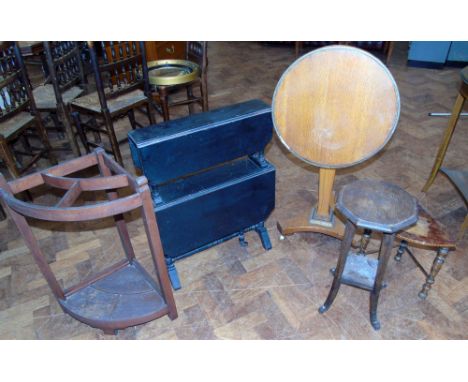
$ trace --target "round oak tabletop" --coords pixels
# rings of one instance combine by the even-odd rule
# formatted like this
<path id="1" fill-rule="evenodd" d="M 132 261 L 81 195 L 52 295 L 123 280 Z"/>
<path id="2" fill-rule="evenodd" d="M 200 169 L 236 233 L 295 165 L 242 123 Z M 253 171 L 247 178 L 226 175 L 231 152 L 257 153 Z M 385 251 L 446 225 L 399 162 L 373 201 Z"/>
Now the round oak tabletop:
<path id="1" fill-rule="evenodd" d="M 395 130 L 399 119 L 400 105 L 399 91 L 392 75 L 382 62 L 372 55 L 360 49 L 336 45 L 315 50 L 295 61 L 283 74 L 278 83 L 273 96 L 272 108 L 274 127 L 283 144 L 295 155 L 306 162 L 319 167 L 328 168 L 339 168 L 348 167 L 370 158 L 383 148 Z"/>

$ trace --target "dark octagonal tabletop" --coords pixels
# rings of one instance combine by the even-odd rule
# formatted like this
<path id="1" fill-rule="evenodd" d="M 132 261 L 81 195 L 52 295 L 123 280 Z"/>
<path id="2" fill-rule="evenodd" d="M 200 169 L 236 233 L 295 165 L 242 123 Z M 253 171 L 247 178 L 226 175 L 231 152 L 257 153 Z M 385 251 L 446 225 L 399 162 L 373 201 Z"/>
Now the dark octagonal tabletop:
<path id="1" fill-rule="evenodd" d="M 349 220 L 359 227 L 378 231 L 386 233 L 393 233 L 406 228 L 416 223 L 418 219 L 417 204 L 416 199 L 404 190 L 397 186 L 386 182 L 371 180 L 359 180 L 344 186 L 339 193 L 336 208 Z"/>

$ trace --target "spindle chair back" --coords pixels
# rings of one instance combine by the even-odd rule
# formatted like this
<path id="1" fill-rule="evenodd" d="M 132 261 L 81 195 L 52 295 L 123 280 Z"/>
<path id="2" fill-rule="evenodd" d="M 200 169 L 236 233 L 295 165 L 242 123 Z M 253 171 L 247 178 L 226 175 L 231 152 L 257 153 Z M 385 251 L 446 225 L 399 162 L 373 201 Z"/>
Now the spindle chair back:
<path id="1" fill-rule="evenodd" d="M 42 122 L 40 114 L 36 107 L 32 93 L 31 86 L 19 48 L 16 42 L 1 42 L 0 47 L 0 158 L 4 161 L 12 177 L 18 177 L 43 157 L 48 157 L 51 163 L 56 163 L 55 157 L 52 153 L 49 141 Z M 42 147 L 33 147 L 29 139 L 33 130 Z M 20 157 L 32 157 L 27 161 L 19 160 Z M 18 148 L 17 142 L 21 143 L 22 149 Z"/>
<path id="2" fill-rule="evenodd" d="M 115 158 L 119 163 L 123 164 L 122 156 L 118 144 L 127 141 L 126 137 L 118 142 L 114 129 L 113 120 L 122 116 L 128 116 L 132 129 L 143 126 L 135 120 L 134 112 L 145 105 L 150 124 L 154 124 L 155 120 L 151 111 L 152 99 L 148 79 L 148 72 L 144 42 L 124 41 L 115 42 L 110 40 L 109 42 L 99 42 L 103 58 L 99 59 L 94 42 L 88 42 L 90 57 L 96 85 L 96 92 L 74 100 L 72 106 L 76 113 L 72 115 L 80 135 L 85 142 L 86 150 L 89 152 L 91 146 L 102 146 L 100 135 L 102 132 L 110 137 L 111 148 L 106 150 L 113 153 Z M 92 126 L 82 123 L 79 113 L 90 113 L 100 117 L 103 121 L 102 126 Z M 93 131 L 95 135 L 95 141 L 88 140 L 87 131 Z"/>
<path id="3" fill-rule="evenodd" d="M 81 151 L 76 138 L 77 133 L 73 128 L 72 120 L 69 106 L 72 101 L 83 94 L 87 89 L 87 79 L 84 72 L 82 58 L 81 46 L 79 42 L 73 41 L 44 41 L 44 53 L 46 58 L 47 70 L 48 75 L 44 84 L 36 87 L 33 91 L 33 93 L 38 109 L 49 114 L 55 125 L 55 128 L 61 133 L 65 132 L 72 149 L 75 155 L 81 155 Z"/>

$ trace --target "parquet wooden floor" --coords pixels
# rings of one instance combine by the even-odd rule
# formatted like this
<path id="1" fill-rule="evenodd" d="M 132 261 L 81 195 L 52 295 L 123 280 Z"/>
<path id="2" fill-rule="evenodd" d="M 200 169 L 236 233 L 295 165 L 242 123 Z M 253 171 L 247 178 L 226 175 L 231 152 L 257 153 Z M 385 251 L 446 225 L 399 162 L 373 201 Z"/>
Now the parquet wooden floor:
<path id="1" fill-rule="evenodd" d="M 468 259 L 465 253 L 468 246 L 468 234 L 458 244 L 458 249 L 450 255 L 426 301 L 422 301 L 416 296 L 425 278 L 407 256 L 401 264 L 391 261 L 387 273 L 388 287 L 382 291 L 379 307 L 382 328 L 378 333 L 371 328 L 368 317 L 368 293 L 343 285 L 332 308 L 323 316 L 316 311 L 326 298 L 332 279 L 329 270 L 336 262 L 340 241 L 318 234 L 297 234 L 279 242 L 275 221 L 294 215 L 296 211 L 309 208 L 316 199 L 318 171 L 295 159 L 274 138 L 267 151 L 266 156 L 277 168 L 276 209 L 266 223 L 273 243 L 272 251 L 264 252 L 256 233 L 247 233 L 248 247 L 241 247 L 235 239 L 178 262 L 177 266 L 184 288 L 174 293 L 180 318 L 174 321 L 164 318 L 119 332 L 117 336 L 108 336 L 75 320 L 62 312 L 37 268 L 11 220 L 0 221 L 0 339 L 356 339 L 468 339 Z M 420 191 L 430 171 L 447 119 L 426 116 L 430 111 L 450 111 L 456 97 L 459 69 L 432 70 L 406 67 L 406 43 L 397 44 L 390 66 L 400 89 L 402 109 L 399 126 L 391 142 L 377 157 L 354 168 L 338 171 L 337 187 L 358 178 L 383 179 L 397 184 L 419 198 L 432 214 L 446 224 L 451 234 L 456 234 L 466 212 L 464 202 L 446 178 L 439 176 L 426 196 Z M 294 48 L 281 46 L 268 46 L 249 42 L 209 43 L 209 99 L 211 108 L 255 98 L 270 102 L 274 88 L 281 74 L 294 59 Z M 36 223 L 33 229 L 62 283 L 68 285 L 86 276 L 93 267 L 100 268 L 120 253 L 116 232 L 108 221 L 97 224 L 59 225 L 52 223 Z M 459 122 L 444 164 L 452 167 L 465 167 L 468 139 L 466 119 Z M 129 217 L 130 232 L 139 258 L 151 268 L 141 220 L 135 214 Z M 432 252 L 415 250 L 416 254 L 428 268 L 434 257 Z M 134 171 L 127 144 L 121 146 L 127 169 Z M 128 120 L 121 120 L 117 125 L 121 136 L 129 129 Z M 185 107 L 174 115 L 186 115 Z M 62 160 L 70 153 L 61 152 Z"/>

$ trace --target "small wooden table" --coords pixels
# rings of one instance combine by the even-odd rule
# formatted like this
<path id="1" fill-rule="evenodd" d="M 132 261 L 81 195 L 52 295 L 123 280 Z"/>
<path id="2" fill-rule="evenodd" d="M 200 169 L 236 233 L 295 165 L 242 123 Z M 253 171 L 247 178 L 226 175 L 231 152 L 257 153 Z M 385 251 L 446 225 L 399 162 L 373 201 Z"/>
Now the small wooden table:
<path id="1" fill-rule="evenodd" d="M 148 61 L 148 70 L 149 82 L 158 94 L 159 100 L 164 121 L 169 121 L 170 117 L 169 112 L 169 93 L 176 86 L 184 86 L 189 85 L 200 77 L 201 73 L 200 66 L 194 62 L 187 60 L 178 60 L 169 59 L 165 60 Z M 185 104 L 185 102 L 173 103 L 172 106 L 176 106 L 178 104 Z"/>
<path id="2" fill-rule="evenodd" d="M 370 321 L 375 330 L 380 329 L 380 323 L 377 317 L 377 306 L 385 272 L 396 232 L 411 226 L 418 220 L 418 211 L 416 199 L 399 187 L 385 182 L 368 180 L 360 180 L 344 186 L 340 191 L 336 207 L 347 219 L 344 239 L 343 239 L 337 266 L 334 272 L 334 279 L 326 302 L 320 307 L 319 312 L 323 313 L 329 309 L 337 294 L 342 283 L 371 291 L 370 302 Z M 351 251 L 352 241 L 357 227 L 370 231 L 381 232 L 383 237 L 378 259 L 370 258 L 363 253 L 356 253 Z"/>

